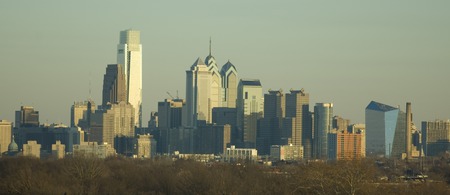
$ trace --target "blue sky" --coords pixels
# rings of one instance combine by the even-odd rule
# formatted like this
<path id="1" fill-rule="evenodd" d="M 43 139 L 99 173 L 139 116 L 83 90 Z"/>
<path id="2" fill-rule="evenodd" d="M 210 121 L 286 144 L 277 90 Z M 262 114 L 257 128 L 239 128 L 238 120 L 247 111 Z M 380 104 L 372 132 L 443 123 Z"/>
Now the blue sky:
<path id="1" fill-rule="evenodd" d="M 400 105 L 403 110 L 407 101 L 411 101 L 415 122 L 450 118 L 450 92 L 449 88 L 450 58 L 450 1 L 424 1 L 414 0 L 386 1 L 358 1 L 354 0 L 330 1 L 221 1 L 193 0 L 187 1 L 0 1 L 0 58 L 1 62 L 0 87 L 0 119 L 14 120 L 14 112 L 22 105 L 31 105 L 40 111 L 41 122 L 69 124 L 70 108 L 74 101 L 82 101 L 90 97 L 97 103 L 101 102 L 101 90 L 106 64 L 116 63 L 116 49 L 119 38 L 119 31 L 131 28 L 140 30 L 143 49 L 143 95 L 144 121 L 148 120 L 150 111 L 156 111 L 157 102 L 169 97 L 166 92 L 185 96 L 185 72 L 198 57 L 205 58 L 208 53 L 209 37 L 212 37 L 212 53 L 221 66 L 229 60 L 235 65 L 241 78 L 256 78 L 261 80 L 264 90 L 282 88 L 286 90 L 304 88 L 311 95 L 311 105 L 320 102 L 334 102 L 334 114 L 360 123 L 364 123 L 364 109 L 371 100 L 377 101 L 394 106 Z"/>

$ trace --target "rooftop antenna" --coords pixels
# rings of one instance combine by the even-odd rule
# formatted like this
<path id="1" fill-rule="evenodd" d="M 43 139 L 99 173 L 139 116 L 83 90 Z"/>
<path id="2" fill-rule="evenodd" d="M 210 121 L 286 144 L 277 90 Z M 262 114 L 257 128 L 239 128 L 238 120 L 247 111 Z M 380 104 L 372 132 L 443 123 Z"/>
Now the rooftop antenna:
<path id="1" fill-rule="evenodd" d="M 89 73 L 89 96 L 88 100 L 91 101 L 91 70 Z"/>
<path id="2" fill-rule="evenodd" d="M 211 48 L 212 42 L 211 44 L 212 40 L 211 42 L 211 37 L 210 35 L 209 48 L 209 54 L 211 57 Z"/>

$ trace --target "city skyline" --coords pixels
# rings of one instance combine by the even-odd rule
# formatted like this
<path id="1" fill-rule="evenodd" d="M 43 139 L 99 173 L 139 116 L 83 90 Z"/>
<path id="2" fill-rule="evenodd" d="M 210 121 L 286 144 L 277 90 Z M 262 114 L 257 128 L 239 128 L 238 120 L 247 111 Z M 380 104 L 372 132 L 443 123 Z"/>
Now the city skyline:
<path id="1" fill-rule="evenodd" d="M 418 125 L 422 121 L 450 118 L 450 105 L 446 102 L 450 97 L 450 93 L 445 86 L 450 80 L 446 73 L 450 72 L 449 60 L 446 55 L 450 49 L 450 24 L 444 19 L 450 17 L 445 8 L 450 3 L 442 2 L 433 4 L 410 1 L 406 5 L 399 2 L 382 3 L 355 3 L 346 1 L 341 4 L 335 2 L 324 5 L 317 3 L 222 2 L 194 4 L 182 2 L 180 8 L 173 8 L 162 2 L 145 4 L 140 7 L 122 6 L 126 10 L 136 9 L 138 17 L 131 19 L 120 19 L 114 10 L 121 8 L 122 4 L 111 2 L 111 8 L 102 15 L 97 12 L 103 4 L 96 2 L 87 6 L 82 3 L 70 5 L 59 3 L 50 4 L 29 2 L 24 5 L 19 2 L 0 2 L 0 22 L 5 26 L 0 35 L 3 43 L 0 47 L 0 57 L 4 63 L 0 82 L 2 86 L 2 100 L 0 104 L 0 119 L 14 121 L 14 111 L 23 106 L 32 106 L 39 111 L 41 122 L 70 124 L 70 108 L 73 103 L 91 98 L 97 105 L 101 104 L 103 74 L 107 64 L 116 63 L 117 32 L 130 27 L 141 31 L 141 43 L 146 46 L 143 52 L 143 123 L 149 120 L 151 111 L 157 111 L 157 102 L 169 98 L 165 92 L 185 94 L 185 71 L 197 57 L 202 58 L 208 54 L 208 40 L 212 36 L 212 52 L 219 65 L 225 64 L 229 59 L 237 68 L 240 78 L 253 78 L 261 80 L 264 94 L 270 89 L 281 89 L 285 90 L 304 88 L 310 95 L 310 104 L 331 101 L 334 105 L 334 114 L 350 119 L 354 123 L 364 123 L 364 108 L 372 100 L 392 105 L 400 105 L 401 110 L 405 110 L 404 102 L 413 102 L 414 122 Z M 205 14 L 190 13 L 197 5 L 201 8 L 218 7 L 216 11 L 201 9 Z M 217 10 L 232 10 L 236 15 L 227 15 Z M 174 11 L 172 16 L 164 17 L 169 8 Z M 189 34 L 201 26 L 201 30 Z"/>

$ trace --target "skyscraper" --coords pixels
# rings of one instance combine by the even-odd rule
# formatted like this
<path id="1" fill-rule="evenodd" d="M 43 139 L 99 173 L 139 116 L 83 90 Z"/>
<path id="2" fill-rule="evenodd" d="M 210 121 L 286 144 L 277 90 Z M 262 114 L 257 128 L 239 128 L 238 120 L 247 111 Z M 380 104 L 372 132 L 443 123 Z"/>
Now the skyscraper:
<path id="1" fill-rule="evenodd" d="M 125 81 L 125 77 L 123 67 L 121 64 L 109 64 L 106 69 L 106 72 L 104 76 L 103 87 L 103 91 L 102 106 L 105 106 L 104 107 L 109 103 L 116 103 L 122 101 L 127 101 L 127 95 Z"/>
<path id="2" fill-rule="evenodd" d="M 315 126 L 314 133 L 314 150 L 315 158 L 320 159 L 328 159 L 328 135 L 332 129 L 333 106 L 333 104 L 331 103 L 316 103 L 315 107 L 314 108 L 314 121 L 315 123 L 314 128 Z"/>
<path id="3" fill-rule="evenodd" d="M 406 131 L 406 113 L 402 112 L 399 108 L 397 108 L 374 101 L 371 101 L 366 108 L 366 113 L 365 117 L 366 123 L 366 155 L 371 156 L 400 157 L 405 151 L 406 139 L 405 141 Z"/>
<path id="4" fill-rule="evenodd" d="M 303 140 L 309 138 L 312 131 L 311 127 L 309 115 L 309 94 L 305 93 L 303 89 L 299 90 L 290 90 L 290 93 L 286 93 L 286 118 L 295 118 L 295 127 L 290 134 L 289 139 L 289 144 L 291 144 L 299 146 L 303 145 Z M 304 135 L 307 137 L 303 138 L 303 136 Z"/>
<path id="5" fill-rule="evenodd" d="M 258 119 L 262 118 L 263 114 L 264 102 L 261 83 L 258 79 L 241 79 L 238 86 L 238 91 L 236 104 L 237 106 L 237 117 L 238 133 L 246 147 L 256 147 L 257 127 L 257 123 Z"/>
<path id="6" fill-rule="evenodd" d="M 80 127 L 86 130 L 88 129 L 89 123 L 89 116 L 95 112 L 95 103 L 91 101 L 85 101 L 83 102 L 74 102 L 74 103 L 71 107 L 71 127 Z"/>
<path id="7" fill-rule="evenodd" d="M 186 70 L 186 119 L 185 126 L 197 126 L 197 120 L 201 120 L 211 123 L 212 114 L 211 89 L 211 74 L 207 66 L 199 57 L 191 67 L 190 70 Z"/>
<path id="8" fill-rule="evenodd" d="M 126 96 L 127 100 L 133 107 L 135 111 L 135 120 L 134 125 L 140 127 L 142 126 L 142 46 L 140 42 L 140 31 L 129 29 L 130 30 L 120 31 L 120 41 L 117 47 L 117 64 L 122 64 L 125 77 L 125 82 L 127 95 Z"/>
<path id="9" fill-rule="evenodd" d="M 235 108 L 236 106 L 237 92 L 238 78 L 237 71 L 234 65 L 229 61 L 227 63 L 223 65 L 221 70 L 220 72 L 222 80 L 222 107 Z"/>
<path id="10" fill-rule="evenodd" d="M 264 94 L 264 118 L 258 121 L 257 147 L 258 150 L 261 155 L 268 155 L 270 152 L 271 145 L 284 145 L 287 143 L 281 143 L 281 139 L 283 130 L 283 124 L 286 129 L 292 129 L 295 125 L 292 124 L 296 122 L 292 120 L 284 120 L 285 114 L 285 96 L 283 93 L 282 89 L 278 90 L 269 90 L 270 93 Z M 288 127 L 285 126 L 288 125 Z"/>

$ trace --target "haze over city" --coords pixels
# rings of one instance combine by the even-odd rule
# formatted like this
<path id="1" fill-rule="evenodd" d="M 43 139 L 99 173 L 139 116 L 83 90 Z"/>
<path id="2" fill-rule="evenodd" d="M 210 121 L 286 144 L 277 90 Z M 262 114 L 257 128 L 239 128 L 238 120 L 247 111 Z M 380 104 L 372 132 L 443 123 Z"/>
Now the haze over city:
<path id="1" fill-rule="evenodd" d="M 450 118 L 450 92 L 447 88 L 449 78 L 450 24 L 449 1 L 412 1 L 383 1 L 371 2 L 349 1 L 284 1 L 280 2 L 262 1 L 217 1 L 169 2 L 163 1 L 149 2 L 139 1 L 126 3 L 122 1 L 68 2 L 52 1 L 34 2 L 0 1 L 0 41 L 0 58 L 3 64 L 0 79 L 1 86 L 0 119 L 14 120 L 14 111 L 19 109 L 21 105 L 29 105 L 40 111 L 40 121 L 69 124 L 70 108 L 74 101 L 82 101 L 90 98 L 97 103 L 101 103 L 101 92 L 106 65 L 116 63 L 116 51 L 119 40 L 119 31 L 130 28 L 140 30 L 143 55 L 143 124 L 148 121 L 150 111 L 157 111 L 157 102 L 169 97 L 166 92 L 185 98 L 186 71 L 198 57 L 204 59 L 208 54 L 210 37 L 212 37 L 212 53 L 220 66 L 229 60 L 236 66 L 240 78 L 260 78 L 264 91 L 281 88 L 286 92 L 292 88 L 297 89 L 304 88 L 311 96 L 310 105 L 320 102 L 334 102 L 334 114 L 350 119 L 354 122 L 364 123 L 364 109 L 372 99 L 394 106 L 400 105 L 403 110 L 405 102 L 413 102 L 414 122 Z"/>

